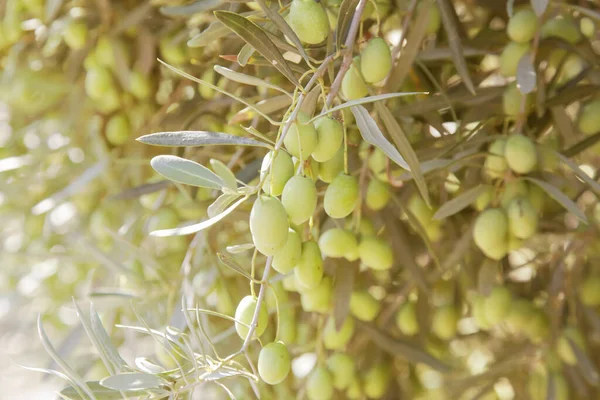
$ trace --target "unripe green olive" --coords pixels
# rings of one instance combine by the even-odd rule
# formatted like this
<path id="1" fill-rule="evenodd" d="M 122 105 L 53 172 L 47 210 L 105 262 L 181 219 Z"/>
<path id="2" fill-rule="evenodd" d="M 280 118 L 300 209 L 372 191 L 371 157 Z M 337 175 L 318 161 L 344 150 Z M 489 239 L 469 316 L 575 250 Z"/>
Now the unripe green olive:
<path id="1" fill-rule="evenodd" d="M 82 49 L 85 45 L 87 41 L 88 37 L 88 28 L 86 23 L 82 21 L 71 21 L 65 26 L 65 30 L 63 32 L 63 37 L 67 45 L 72 49 L 77 50 Z"/>
<path id="2" fill-rule="evenodd" d="M 287 214 L 284 207 L 277 198 L 268 196 L 259 196 L 253 206 L 250 215 L 249 225 L 255 247 L 258 251 L 267 256 L 273 255 L 284 246 L 288 236 L 289 224 Z"/>
<path id="3" fill-rule="evenodd" d="M 297 232 L 292 229 L 289 229 L 285 245 L 280 249 L 276 251 L 273 257 L 272 264 L 273 268 L 280 273 L 285 274 L 291 271 L 296 266 L 300 259 L 302 248 L 301 238 Z"/>
<path id="4" fill-rule="evenodd" d="M 546 198 L 546 192 L 537 185 L 532 183 L 528 184 L 528 192 L 527 197 L 538 213 L 540 213 L 543 211 Z"/>
<path id="5" fill-rule="evenodd" d="M 258 302 L 256 297 L 252 296 L 245 296 L 238 305 L 235 312 L 235 317 L 236 321 L 235 326 L 237 332 L 241 339 L 245 340 L 248 335 L 253 318 Z M 257 326 L 254 333 L 255 338 L 263 334 L 268 324 L 268 313 L 265 304 L 262 302 L 258 317 Z"/>
<path id="6" fill-rule="evenodd" d="M 507 212 L 509 224 L 509 230 L 510 234 L 520 239 L 527 239 L 533 236 L 537 232 L 538 220 L 537 210 L 535 208 L 526 197 L 519 197 L 513 200 L 512 200 L 507 209 Z"/>
<path id="7" fill-rule="evenodd" d="M 358 200 L 359 192 L 359 187 L 357 179 L 352 176 L 344 174 L 338 174 L 329 185 L 326 190 L 323 203 L 325 211 L 331 218 L 344 218 L 354 211 Z"/>
<path id="8" fill-rule="evenodd" d="M 148 221 L 148 231 L 151 232 L 157 230 L 167 229 L 176 227 L 180 222 L 180 220 L 175 211 L 170 208 L 160 208 Z"/>
<path id="9" fill-rule="evenodd" d="M 487 330 L 491 327 L 491 323 L 488 321 L 485 306 L 485 296 L 477 295 L 473 297 L 471 303 L 472 311 L 472 315 L 476 323 L 480 330 Z"/>
<path id="10" fill-rule="evenodd" d="M 527 43 L 521 43 L 511 42 L 506 45 L 500 56 L 499 67 L 499 71 L 503 76 L 507 77 L 511 77 L 516 75 L 519 61 L 525 53 L 526 54 L 530 49 L 530 45 Z"/>
<path id="11" fill-rule="evenodd" d="M 333 385 L 335 389 L 340 390 L 346 389 L 356 377 L 356 366 L 353 358 L 346 353 L 334 353 L 327 359 L 327 366 L 333 377 Z"/>
<path id="12" fill-rule="evenodd" d="M 457 326 L 460 316 L 456 308 L 452 305 L 448 305 L 434 310 L 431 323 L 431 330 L 437 337 L 443 340 L 448 340 L 456 336 L 457 330 Z"/>
<path id="13" fill-rule="evenodd" d="M 301 112 L 300 112 L 296 121 L 291 126 L 284 140 L 285 146 L 289 153 L 297 158 L 304 160 L 307 160 L 317 145 L 317 132 L 312 123 L 305 123 L 310 120 L 309 116 Z"/>
<path id="14" fill-rule="evenodd" d="M 160 53 L 163 59 L 169 64 L 176 65 L 180 65 L 186 63 L 187 59 L 186 46 L 178 43 L 174 43 L 173 38 L 167 36 L 161 39 L 159 43 L 159 47 Z"/>
<path id="15" fill-rule="evenodd" d="M 300 299 L 301 301 L 302 309 L 306 312 L 311 312 L 326 313 L 330 311 L 332 302 L 333 292 L 332 279 L 326 276 L 322 278 L 318 285 L 314 288 L 302 290 Z"/>
<path id="16" fill-rule="evenodd" d="M 332 159 L 336 154 L 342 145 L 344 133 L 342 123 L 334 118 L 324 117 L 316 120 L 314 124 L 317 132 L 317 144 L 312 154 L 313 159 L 319 162 L 324 162 Z"/>
<path id="17" fill-rule="evenodd" d="M 296 342 L 297 330 L 297 323 L 295 315 L 295 308 L 290 307 L 283 312 L 279 315 L 279 339 L 284 343 L 291 344 Z"/>
<path id="18" fill-rule="evenodd" d="M 506 214 L 502 209 L 497 208 L 493 208 L 483 211 L 477 218 L 474 226 L 473 235 L 475 243 L 482 252 L 490 258 L 497 260 L 501 259 L 507 254 L 508 228 L 508 218 Z"/>
<path id="19" fill-rule="evenodd" d="M 523 299 L 518 299 L 511 302 L 511 307 L 506 317 L 506 322 L 511 329 L 516 332 L 522 332 L 528 324 L 532 316 L 536 311 L 534 306 L 529 300 Z"/>
<path id="20" fill-rule="evenodd" d="M 393 251 L 389 243 L 375 236 L 368 236 L 361 239 L 358 249 L 361 262 L 370 268 L 377 270 L 386 270 L 391 268 L 393 264 Z"/>
<path id="21" fill-rule="evenodd" d="M 511 292 L 507 288 L 500 286 L 494 288 L 484 301 L 484 305 L 486 320 L 493 325 L 500 323 L 509 313 L 511 308 L 512 296 Z"/>
<path id="22" fill-rule="evenodd" d="M 351 231 L 340 228 L 333 228 L 322 233 L 319 239 L 319 248 L 324 256 L 332 258 L 338 258 L 345 257 L 347 254 L 352 252 L 358 245 L 357 239 Z"/>
<path id="23" fill-rule="evenodd" d="M 593 19 L 587 17 L 583 17 L 580 21 L 580 30 L 583 34 L 585 36 L 588 38 L 593 38 L 596 32 L 596 26 Z"/>
<path id="24" fill-rule="evenodd" d="M 600 276 L 591 276 L 586 278 L 585 278 L 579 290 L 579 294 L 582 304 L 594 307 L 600 305 Z"/>
<path id="25" fill-rule="evenodd" d="M 526 335 L 533 341 L 537 343 L 541 342 L 549 336 L 550 332 L 550 322 L 548 317 L 542 310 L 535 308 L 523 330 Z"/>
<path id="26" fill-rule="evenodd" d="M 522 174 L 530 173 L 535 167 L 537 163 L 537 157 L 536 146 L 534 142 L 526 136 L 519 134 L 514 134 L 509 136 L 506 142 L 505 152 L 504 154 L 508 165 L 513 171 Z"/>
<path id="27" fill-rule="evenodd" d="M 121 108 L 121 97 L 119 92 L 114 86 L 107 91 L 103 94 L 101 99 L 94 99 L 94 105 L 99 112 L 105 114 L 110 114 L 117 111 Z"/>
<path id="28" fill-rule="evenodd" d="M 523 100 L 523 96 L 525 96 L 525 112 L 528 113 L 532 105 L 532 99 L 531 94 L 523 95 L 515 83 L 508 85 L 503 95 L 503 108 L 504 112 L 507 116 L 514 117 L 518 115 L 521 111 L 521 105 Z"/>
<path id="29" fill-rule="evenodd" d="M 319 3 L 313 0 L 293 0 L 291 4 L 290 11 L 288 17 L 288 22 L 290 26 L 294 31 L 300 40 L 309 44 L 317 44 L 322 42 L 327 36 L 329 32 L 329 21 L 324 7 Z"/>
<path id="30" fill-rule="evenodd" d="M 569 43 L 574 44 L 578 42 L 583 38 L 577 26 L 571 19 L 557 17 L 546 21 L 541 28 L 541 38 L 555 37 L 559 38 Z"/>
<path id="31" fill-rule="evenodd" d="M 129 121 L 127 117 L 124 113 L 120 113 L 111 117 L 108 121 L 105 128 L 105 134 L 108 142 L 115 146 L 120 146 L 126 143 L 131 136 L 132 135 L 131 128 Z"/>
<path id="32" fill-rule="evenodd" d="M 401 306 L 396 314 L 395 319 L 396 325 L 403 334 L 408 336 L 412 336 L 419 332 L 419 327 L 416 306 L 413 302 L 408 301 L 401 305 Z"/>
<path id="33" fill-rule="evenodd" d="M 380 311 L 381 303 L 372 296 L 369 292 L 365 291 L 355 291 L 351 294 L 350 305 L 350 312 L 358 319 L 362 321 L 372 321 L 376 318 Z"/>
<path id="34" fill-rule="evenodd" d="M 571 344 L 571 342 L 582 351 L 585 351 L 586 347 L 585 339 L 581 332 L 576 327 L 568 327 L 563 330 L 556 344 L 556 351 L 561 360 L 568 365 L 576 365 L 578 361 L 575 353 Z"/>
<path id="35" fill-rule="evenodd" d="M 368 398 L 377 399 L 382 398 L 386 393 L 392 378 L 392 373 L 390 365 L 386 363 L 380 363 L 373 366 L 367 371 L 364 377 L 364 385 L 363 389 Z"/>
<path id="36" fill-rule="evenodd" d="M 299 262 L 294 269 L 295 277 L 303 289 L 313 289 L 320 283 L 323 276 L 323 263 L 321 253 L 318 244 L 313 240 L 302 243 L 302 251 Z"/>
<path id="37" fill-rule="evenodd" d="M 419 2 L 418 8 L 419 10 L 424 7 L 427 7 L 429 10 L 428 21 L 427 19 L 425 30 L 426 34 L 431 34 L 436 33 L 439 29 L 441 25 L 441 17 L 439 9 L 436 5 L 425 2 Z"/>
<path id="38" fill-rule="evenodd" d="M 591 135 L 600 132 L 600 100 L 595 100 L 590 102 L 583 106 L 580 112 L 578 120 L 578 127 L 581 133 L 588 135 Z"/>
<path id="39" fill-rule="evenodd" d="M 310 219 L 316 207 L 317 201 L 317 194 L 314 182 L 309 178 L 297 175 L 289 179 L 285 186 L 281 197 L 281 201 L 292 223 L 297 225 L 301 224 Z"/>
<path id="40" fill-rule="evenodd" d="M 261 168 L 261 178 L 268 174 L 268 175 L 263 186 L 264 191 L 274 196 L 278 196 L 282 194 L 284 187 L 287 182 L 294 174 L 294 165 L 291 156 L 282 150 L 278 152 L 273 161 L 271 161 L 274 153 L 272 150 L 264 157 Z"/>
<path id="41" fill-rule="evenodd" d="M 372 38 L 361 52 L 360 61 L 360 71 L 365 81 L 369 83 L 376 83 L 381 81 L 386 78 L 392 67 L 392 59 L 390 49 L 384 39 L 380 38 Z"/>
<path id="42" fill-rule="evenodd" d="M 344 146 L 340 146 L 333 158 L 327 161 L 320 163 L 318 169 L 319 173 L 319 177 L 322 181 L 327 183 L 331 183 L 335 177 L 342 173 L 344 169 Z"/>
<path id="43" fill-rule="evenodd" d="M 297 292 L 299 291 L 299 285 L 294 273 L 289 275 L 285 276 L 283 280 L 282 279 L 283 286 L 286 291 L 290 291 Z"/>
<path id="44" fill-rule="evenodd" d="M 368 208 L 375 211 L 383 209 L 386 206 L 390 199 L 390 193 L 389 184 L 382 182 L 377 179 L 372 179 L 369 183 L 367 187 L 366 196 L 365 201 Z"/>
<path id="45" fill-rule="evenodd" d="M 350 67 L 343 77 L 341 87 L 341 91 L 344 96 L 347 100 L 353 100 L 358 99 L 364 97 L 368 94 L 368 88 L 358 68 L 354 62 Z"/>
<path id="46" fill-rule="evenodd" d="M 442 231 L 441 226 L 441 222 L 436 220 L 432 220 L 428 224 L 424 226 L 425 232 L 427 236 L 431 242 L 436 242 L 440 240 L 443 234 Z"/>
<path id="47" fill-rule="evenodd" d="M 130 75 L 129 92 L 134 95 L 137 99 L 144 100 L 151 96 L 151 83 L 148 77 L 141 72 L 136 70 L 133 70 Z"/>
<path id="48" fill-rule="evenodd" d="M 407 208 L 413 215 L 418 221 L 422 225 L 427 225 L 432 219 L 434 212 L 427 204 L 418 193 L 414 193 L 410 198 L 407 204 Z"/>
<path id="49" fill-rule="evenodd" d="M 198 83 L 198 91 L 201 97 L 205 99 L 211 99 L 215 97 L 216 91 L 212 88 L 204 84 Z M 214 84 L 215 82 L 216 73 L 213 68 L 208 68 L 203 72 L 201 76 L 201 80 L 209 83 Z"/>
<path id="50" fill-rule="evenodd" d="M 509 234 L 508 243 L 507 248 L 509 253 L 510 252 L 517 251 L 523 247 L 524 240 L 520 238 L 518 238 L 511 234 Z"/>
<path id="51" fill-rule="evenodd" d="M 354 379 L 350 384 L 346 392 L 346 396 L 347 398 L 352 400 L 359 399 L 362 397 L 363 393 L 360 381 L 359 379 Z"/>
<path id="52" fill-rule="evenodd" d="M 506 139 L 498 139 L 491 143 L 488 149 L 488 154 L 485 161 L 484 166 L 484 170 L 487 176 L 493 179 L 498 179 L 503 178 L 506 171 L 508 167 L 505 157 L 504 158 L 506 143 Z"/>
<path id="53" fill-rule="evenodd" d="M 330 317 L 325 325 L 322 336 L 324 347 L 330 350 L 341 350 L 345 349 L 347 344 L 352 337 L 354 332 L 355 323 L 353 317 L 347 317 L 344 321 L 339 331 L 336 329 L 334 317 Z"/>
<path id="54" fill-rule="evenodd" d="M 306 382 L 306 395 L 309 400 L 328 400 L 332 398 L 334 393 L 333 381 L 330 373 L 324 366 L 317 366 L 309 375 Z"/>
<path id="55" fill-rule="evenodd" d="M 531 400 L 544 400 L 548 399 L 548 386 L 549 381 L 548 372 L 545 370 L 538 370 L 529 374 L 529 379 L 527 385 L 527 391 Z M 554 387 L 553 391 L 555 400 L 569 400 L 569 388 L 566 380 L 562 374 L 558 373 L 552 373 Z"/>
<path id="56" fill-rule="evenodd" d="M 115 89 L 113 78 L 109 70 L 103 67 L 96 67 L 98 68 L 93 68 L 87 71 L 85 79 L 85 86 L 86 94 L 91 98 L 95 100 L 101 100 L 106 93 Z"/>
<path id="57" fill-rule="evenodd" d="M 533 10 L 529 8 L 524 8 L 514 13 L 508 22 L 507 29 L 507 33 L 510 39 L 518 43 L 525 43 L 532 40 L 538 28 L 538 20 L 537 16 Z"/>
<path id="58" fill-rule="evenodd" d="M 518 179 L 520 180 L 513 180 L 506 183 L 500 199 L 500 203 L 503 208 L 507 209 L 509 205 L 515 198 L 528 196 L 529 192 L 529 186 L 526 181 Z"/>
<path id="59" fill-rule="evenodd" d="M 280 342 L 274 342 L 268 344 L 261 349 L 258 359 L 258 371 L 262 380 L 268 384 L 275 385 L 283 381 L 287 376 L 291 368 L 291 360 L 289 352 L 286 346 Z"/>
<path id="60" fill-rule="evenodd" d="M 487 208 L 494 198 L 495 191 L 493 185 L 485 185 L 485 189 L 477 198 L 474 203 L 474 206 L 477 211 L 482 211 Z"/>

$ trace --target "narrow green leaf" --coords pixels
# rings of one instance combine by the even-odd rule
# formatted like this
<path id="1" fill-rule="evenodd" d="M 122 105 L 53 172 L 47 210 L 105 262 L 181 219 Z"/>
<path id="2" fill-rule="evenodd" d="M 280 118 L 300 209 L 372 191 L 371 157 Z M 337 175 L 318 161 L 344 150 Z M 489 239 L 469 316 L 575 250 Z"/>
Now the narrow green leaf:
<path id="1" fill-rule="evenodd" d="M 225 254 L 219 253 L 217 253 L 217 256 L 220 262 L 227 267 L 250 280 L 252 280 L 252 278 L 250 274 L 244 270 L 242 266 L 238 264 L 236 260 L 231 257 Z"/>
<path id="2" fill-rule="evenodd" d="M 559 4 L 561 5 L 578 11 L 587 16 L 600 22 L 600 12 L 592 10 L 592 9 L 572 4 L 560 3 Z"/>
<path id="3" fill-rule="evenodd" d="M 237 191 L 237 181 L 235 176 L 231 170 L 222 162 L 215 159 L 211 159 L 210 162 L 213 170 L 222 181 L 227 188 L 233 191 Z"/>
<path id="4" fill-rule="evenodd" d="M 247 243 L 245 244 L 227 246 L 226 249 L 230 254 L 236 254 L 248 251 L 254 249 L 255 245 L 251 243 Z"/>
<path id="5" fill-rule="evenodd" d="M 214 68 L 215 71 L 229 80 L 244 84 L 271 89 L 282 92 L 288 96 L 292 96 L 282 88 L 278 86 L 265 81 L 259 78 L 234 71 L 230 69 L 223 67 L 219 65 L 215 65 Z"/>
<path id="6" fill-rule="evenodd" d="M 116 371 L 122 371 L 126 364 L 120 355 L 117 349 L 113 344 L 100 319 L 96 311 L 93 303 L 90 303 L 90 317 L 91 327 L 103 350 L 107 355 L 109 359 L 114 366 Z"/>
<path id="7" fill-rule="evenodd" d="M 568 157 L 572 157 L 577 155 L 582 152 L 591 147 L 600 141 L 600 132 L 593 135 L 589 136 L 563 151 L 564 156 Z"/>
<path id="8" fill-rule="evenodd" d="M 440 220 L 444 219 L 461 211 L 466 208 L 474 202 L 479 196 L 481 194 L 486 191 L 488 187 L 485 185 L 479 185 L 464 192 L 452 199 L 443 204 L 433 216 L 434 219 Z"/>
<path id="9" fill-rule="evenodd" d="M 151 374 L 158 374 L 164 372 L 165 370 L 163 367 L 155 364 L 146 358 L 144 357 L 136 357 L 135 361 L 134 361 L 136 366 L 141 370 L 144 372 Z"/>
<path id="10" fill-rule="evenodd" d="M 223 185 L 223 181 L 214 173 L 207 168 L 196 162 L 172 155 L 161 155 L 153 158 L 150 163 L 154 170 L 166 178 L 179 183 L 195 186 L 216 189 L 221 189 Z"/>
<path id="11" fill-rule="evenodd" d="M 316 85 L 305 97 L 300 109 L 300 111 L 305 113 L 307 115 L 313 115 L 315 111 L 319 98 L 322 89 L 320 85 Z"/>
<path id="12" fill-rule="evenodd" d="M 217 223 L 223 219 L 232 212 L 249 197 L 243 197 L 235 203 L 218 215 L 209 219 L 196 224 L 181 227 L 172 229 L 154 231 L 149 234 L 152 236 L 161 237 L 165 237 L 187 235 L 195 233 L 210 227 Z"/>
<path id="13" fill-rule="evenodd" d="M 38 334 L 41 340 L 43 346 L 46 351 L 51 357 L 62 369 L 71 382 L 72 382 L 91 399 L 96 399 L 96 398 L 81 376 L 65 362 L 55 349 L 47 336 L 43 327 L 41 315 L 38 315 L 37 324 Z"/>
<path id="14" fill-rule="evenodd" d="M 188 47 L 197 48 L 206 46 L 212 43 L 229 34 L 231 31 L 225 26 L 220 22 L 217 21 L 212 23 L 204 30 L 200 33 L 195 36 L 187 42 Z"/>
<path id="15" fill-rule="evenodd" d="M 78 386 L 67 376 L 61 372 L 52 369 L 44 368 L 30 367 L 22 365 L 16 364 L 20 367 L 27 370 L 37 372 L 54 376 L 67 382 L 70 386 L 67 388 L 63 389 L 63 391 L 68 391 L 72 393 L 73 399 L 79 399 L 88 400 L 88 399 Z M 89 387 L 89 382 L 87 382 Z M 71 398 L 68 399 L 71 400 Z"/>
<path id="16" fill-rule="evenodd" d="M 530 0 L 532 7 L 535 11 L 536 15 L 541 16 L 543 15 L 547 8 L 549 3 L 549 0 Z"/>
<path id="17" fill-rule="evenodd" d="M 593 361 L 589 357 L 584 350 L 579 347 L 574 341 L 569 338 L 567 338 L 570 346 L 577 360 L 577 367 L 582 373 L 584 377 L 591 385 L 596 386 L 600 383 L 600 375 Z"/>
<path id="18" fill-rule="evenodd" d="M 527 52 L 520 59 L 518 63 L 516 76 L 517 80 L 517 85 L 521 93 L 526 94 L 531 93 L 535 88 L 537 80 L 537 77 L 531 53 Z"/>
<path id="19" fill-rule="evenodd" d="M 589 186 L 595 193 L 600 195 L 600 184 L 583 171 L 579 166 L 570 159 L 566 157 L 558 152 L 555 152 L 561 161 L 565 164 L 582 180 L 589 185 Z"/>
<path id="20" fill-rule="evenodd" d="M 255 108 L 265 114 L 269 114 L 286 108 L 290 106 L 292 102 L 292 98 L 287 95 L 278 95 L 280 96 L 269 97 L 256 103 Z M 250 120 L 257 116 L 257 114 L 253 109 L 246 107 L 235 114 L 229 121 L 230 124 L 235 124 Z"/>
<path id="21" fill-rule="evenodd" d="M 255 49 L 296 86 L 300 88 L 300 83 L 293 73 L 287 62 L 277 48 L 262 29 L 257 25 L 246 18 L 240 15 L 230 12 L 220 10 L 215 12 L 215 17 Z"/>
<path id="22" fill-rule="evenodd" d="M 145 373 L 135 372 L 130 373 L 124 373 L 115 375 L 102 379 L 99 383 L 103 386 L 110 389 L 121 391 L 136 391 L 157 388 L 167 383 L 165 381 L 157 376 Z"/>
<path id="23" fill-rule="evenodd" d="M 574 128 L 573 124 L 564 107 L 560 106 L 556 106 L 549 108 L 556 128 L 563 138 L 565 143 L 570 143 L 574 137 L 576 137 Z"/>
<path id="24" fill-rule="evenodd" d="M 585 215 L 577 206 L 574 202 L 557 188 L 549 183 L 542 181 L 538 179 L 527 177 L 523 178 L 535 184 L 541 188 L 549 195 L 570 212 L 576 216 L 583 222 L 587 224 L 587 219 Z"/>
<path id="25" fill-rule="evenodd" d="M 180 131 L 178 132 L 162 132 L 145 135 L 138 138 L 137 141 L 148 145 L 172 147 L 186 146 L 190 147 L 197 146 L 221 145 L 252 146 L 270 148 L 271 146 L 265 143 L 260 142 L 250 138 L 246 138 L 225 133 L 204 131 Z"/>
<path id="26" fill-rule="evenodd" d="M 463 51 L 463 47 L 456 24 L 457 19 L 453 4 L 450 0 L 436 0 L 438 5 L 445 30 L 447 35 L 450 48 L 452 51 L 452 56 L 455 66 L 465 85 L 471 94 L 476 95 L 475 87 L 470 77 Z"/>
<path id="27" fill-rule="evenodd" d="M 240 66 L 245 67 L 248 63 L 255 51 L 255 50 L 250 44 L 246 43 L 240 50 L 238 53 L 237 58 L 237 62 Z"/>
<path id="28" fill-rule="evenodd" d="M 401 97 L 412 95 L 421 94 L 427 94 L 427 92 L 407 92 L 403 93 L 393 93 L 376 95 L 348 101 L 344 103 L 334 107 L 310 119 L 308 123 L 314 122 L 316 120 L 322 117 L 343 109 L 364 104 L 373 103 L 378 101 L 385 100 L 392 98 Z"/>
<path id="29" fill-rule="evenodd" d="M 209 10 L 218 6 L 222 3 L 222 0 L 198 0 L 189 4 L 177 6 L 164 6 L 159 9 L 161 13 L 166 16 L 187 17 L 193 14 L 203 12 Z"/>
<path id="30" fill-rule="evenodd" d="M 430 204 L 428 189 L 421 171 L 420 164 L 415 152 L 401 127 L 387 107 L 381 103 L 376 103 L 375 107 L 386 129 L 396 145 L 398 149 L 410 167 L 408 169 L 411 173 L 418 189 L 427 204 Z"/>
<path id="31" fill-rule="evenodd" d="M 368 334 L 375 345 L 394 356 L 399 356 L 404 358 L 413 363 L 420 363 L 428 365 L 434 369 L 443 372 L 448 372 L 452 369 L 447 365 L 425 351 L 420 349 L 414 344 L 392 338 L 383 332 L 373 327 L 369 324 L 357 320 L 356 322 L 360 328 Z"/>
<path id="32" fill-rule="evenodd" d="M 404 169 L 410 170 L 409 166 L 404 159 L 396 149 L 385 137 L 374 120 L 366 109 L 360 105 L 351 107 L 351 111 L 355 117 L 358 128 L 364 140 L 380 149 L 392 160 Z"/>
<path id="33" fill-rule="evenodd" d="M 358 0 L 343 0 L 339 8 L 337 24 L 336 31 L 336 49 L 341 52 L 343 43 L 344 43 L 356 9 L 359 2 Z"/>
<path id="34" fill-rule="evenodd" d="M 223 193 L 208 207 L 207 212 L 210 219 L 220 214 L 236 200 L 239 198 L 239 194 L 228 193 Z"/>

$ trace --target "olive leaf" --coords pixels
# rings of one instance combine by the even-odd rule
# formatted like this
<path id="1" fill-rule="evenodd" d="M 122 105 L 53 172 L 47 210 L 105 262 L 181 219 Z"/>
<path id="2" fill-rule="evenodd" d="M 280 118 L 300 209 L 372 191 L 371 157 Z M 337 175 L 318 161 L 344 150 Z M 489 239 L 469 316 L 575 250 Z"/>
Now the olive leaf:
<path id="1" fill-rule="evenodd" d="M 219 65 L 215 65 L 214 70 L 221 75 L 232 81 L 244 84 L 271 89 L 282 92 L 288 96 L 292 96 L 286 91 L 277 85 L 274 85 L 259 78 L 234 71 L 225 67 Z"/>
<path id="2" fill-rule="evenodd" d="M 581 169 L 577 164 L 567 157 L 566 157 L 558 152 L 555 152 L 559 159 L 565 164 L 582 180 L 597 194 L 600 194 L 600 184 Z"/>
<path id="3" fill-rule="evenodd" d="M 450 200 L 443 204 L 433 216 L 434 219 L 440 220 L 444 219 L 461 211 L 470 205 L 483 193 L 489 188 L 485 185 L 479 185 L 462 193 L 458 196 Z"/>
<path id="4" fill-rule="evenodd" d="M 215 11 L 215 17 L 250 45 L 264 57 L 287 78 L 296 86 L 300 88 L 300 83 L 293 73 L 287 62 L 274 44 L 269 38 L 267 34 L 257 25 L 241 15 L 226 11 Z"/>
<path id="5" fill-rule="evenodd" d="M 555 200 L 584 223 L 588 223 L 587 219 L 584 213 L 578 208 L 576 204 L 556 187 L 546 182 L 534 178 L 528 177 L 523 178 L 537 185 L 541 188 L 551 197 Z"/>
<path id="6" fill-rule="evenodd" d="M 195 36 L 187 42 L 187 46 L 194 48 L 204 47 L 227 35 L 231 33 L 230 29 L 225 26 L 220 22 L 217 21 L 212 23 L 204 30 L 200 33 Z"/>
<path id="7" fill-rule="evenodd" d="M 230 256 L 221 253 L 217 253 L 218 258 L 221 263 L 234 271 L 250 280 L 252 280 L 252 278 L 250 274 L 244 270 L 242 266 L 234 259 Z"/>
<path id="8" fill-rule="evenodd" d="M 223 180 L 218 176 L 207 168 L 196 162 L 172 155 L 161 155 L 153 158 L 150 163 L 154 170 L 166 178 L 179 183 L 195 186 L 216 189 L 221 189 L 223 186 Z"/>
<path id="9" fill-rule="evenodd" d="M 142 392 L 132 392 L 122 393 L 116 390 L 104 387 L 97 381 L 88 381 L 86 383 L 94 395 L 96 399 L 109 400 L 123 400 L 123 394 L 131 398 L 139 396 L 143 394 Z M 69 387 L 64 389 L 60 391 L 61 396 L 70 400 L 87 400 L 87 397 L 82 397 L 73 387 Z"/>
<path id="10" fill-rule="evenodd" d="M 338 13 L 337 25 L 336 30 L 336 49 L 341 52 L 342 49 L 342 44 L 344 43 L 356 9 L 359 2 L 358 0 L 343 0 L 340 5 Z"/>
<path id="11" fill-rule="evenodd" d="M 531 0 L 531 4 L 536 14 L 536 15 L 541 16 L 543 15 L 547 8 L 549 3 L 549 0 Z"/>
<path id="12" fill-rule="evenodd" d="M 517 80 L 517 85 L 521 93 L 526 94 L 531 93 L 535 88 L 537 79 L 532 57 L 531 53 L 527 52 L 520 59 L 518 63 L 516 76 Z"/>
<path id="13" fill-rule="evenodd" d="M 149 145 L 170 147 L 187 146 L 231 145 L 240 146 L 253 146 L 271 148 L 268 144 L 251 139 L 225 133 L 205 131 L 178 131 L 174 132 L 161 132 L 145 135 L 136 139 L 140 142 Z"/>
<path id="14" fill-rule="evenodd" d="M 168 383 L 156 375 L 138 372 L 132 372 L 130 373 L 124 373 L 110 376 L 101 380 L 99 383 L 103 386 L 110 389 L 121 391 L 138 391 L 148 389 L 157 388 Z"/>
<path id="15" fill-rule="evenodd" d="M 237 181 L 235 176 L 231 170 L 223 163 L 220 161 L 215 159 L 211 159 L 210 163 L 215 173 L 220 177 L 224 184 L 227 188 L 233 191 L 237 191 Z"/>

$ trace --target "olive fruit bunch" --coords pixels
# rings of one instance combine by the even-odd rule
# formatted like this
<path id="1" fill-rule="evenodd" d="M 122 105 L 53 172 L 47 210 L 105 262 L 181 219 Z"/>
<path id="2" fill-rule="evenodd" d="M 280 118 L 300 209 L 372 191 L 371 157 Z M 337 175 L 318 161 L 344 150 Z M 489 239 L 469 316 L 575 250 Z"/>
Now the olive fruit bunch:
<path id="1" fill-rule="evenodd" d="M 535 35 L 539 27 L 538 17 L 532 9 L 527 6 L 516 11 L 510 18 L 507 24 L 506 30 L 508 37 L 512 40 L 505 47 L 500 57 L 500 64 L 499 69 L 501 74 L 507 77 L 512 77 L 516 75 L 518 63 L 523 56 L 531 50 L 531 42 Z"/>
<path id="2" fill-rule="evenodd" d="M 369 41 L 361 52 L 359 56 L 356 56 L 343 78 L 341 89 L 344 96 L 349 100 L 365 97 L 369 92 L 368 84 L 375 84 L 384 80 L 392 69 L 392 58 L 389 46 L 383 38 L 374 38 Z"/>

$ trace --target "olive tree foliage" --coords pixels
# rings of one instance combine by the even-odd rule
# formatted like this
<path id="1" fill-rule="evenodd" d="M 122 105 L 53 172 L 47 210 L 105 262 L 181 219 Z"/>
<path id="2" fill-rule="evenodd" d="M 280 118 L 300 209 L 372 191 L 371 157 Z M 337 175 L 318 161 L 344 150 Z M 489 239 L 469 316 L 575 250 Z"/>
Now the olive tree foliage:
<path id="1" fill-rule="evenodd" d="M 0 137 L 1 209 L 6 216 L 4 289 L 21 291 L 34 277 L 38 335 L 52 362 L 46 366 L 26 366 L 66 381 L 59 397 L 72 399 L 167 398 L 278 398 L 551 399 L 592 398 L 599 396 L 600 274 L 598 267 L 599 186 L 597 175 L 600 130 L 598 6 L 591 1 L 328 0 L 256 1 L 68 1 L 0 0 Z M 76 326 L 57 313 L 66 307 L 78 315 Z M 50 272 L 39 278 L 40 265 Z"/>

